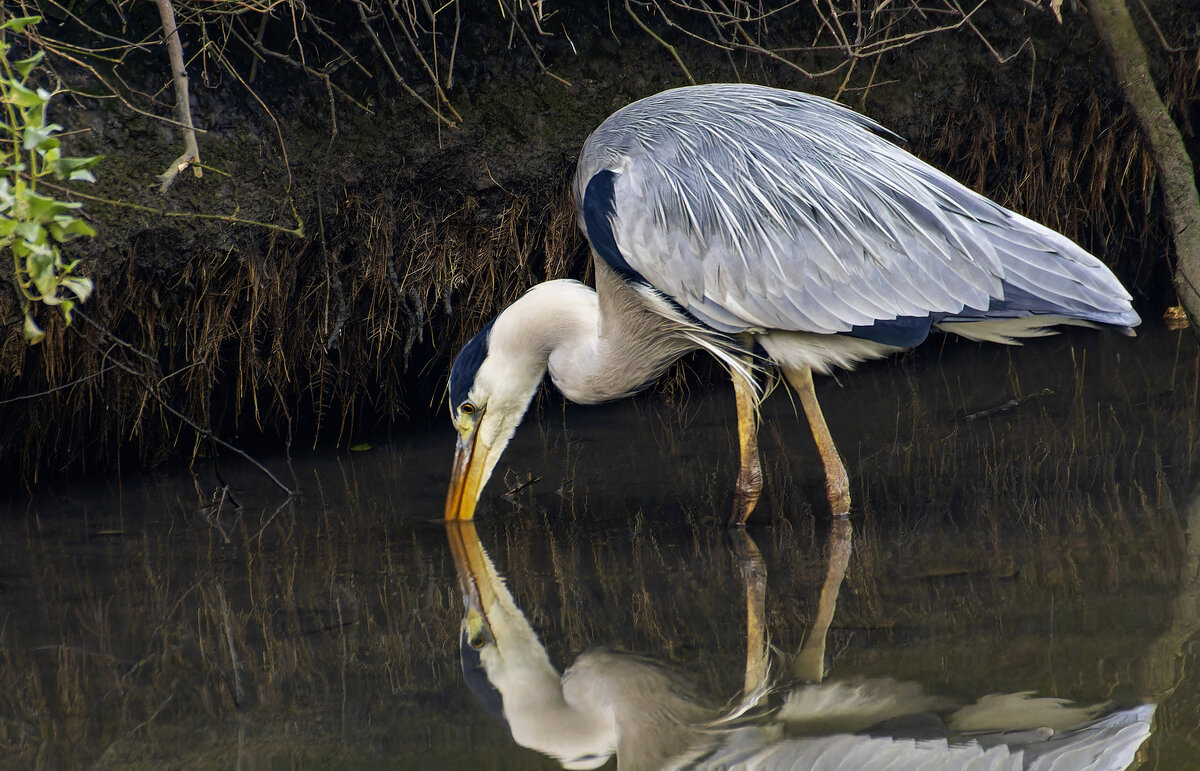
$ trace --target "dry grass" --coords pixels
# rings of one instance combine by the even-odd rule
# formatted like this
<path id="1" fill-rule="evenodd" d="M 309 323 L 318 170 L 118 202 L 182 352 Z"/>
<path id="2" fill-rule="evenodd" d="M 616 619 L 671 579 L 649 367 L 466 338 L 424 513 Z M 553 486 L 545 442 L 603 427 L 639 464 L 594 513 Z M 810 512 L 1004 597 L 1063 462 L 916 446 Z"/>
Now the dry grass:
<path id="1" fill-rule="evenodd" d="M 529 198 L 514 198 L 496 219 L 479 224 L 473 200 L 452 211 L 434 211 L 412 199 L 396 201 L 385 195 L 364 201 L 345 191 L 346 210 L 317 218 L 314 237 L 298 250 L 290 239 L 252 239 L 222 252 L 195 255 L 166 288 L 157 277 L 130 275 L 126 281 L 137 289 L 105 293 L 92 313 L 117 335 L 151 357 L 145 360 L 79 324 L 72 332 L 54 324 L 40 349 L 6 344 L 10 393 L 33 392 L 68 386 L 45 397 L 0 405 L 11 421 L 0 455 L 19 461 L 19 474 L 34 485 L 45 468 L 111 466 L 123 459 L 156 465 L 169 456 L 204 457 L 210 449 L 150 398 L 139 380 L 115 369 L 88 380 L 121 354 L 143 368 L 166 400 L 198 422 L 231 436 L 264 434 L 299 443 L 347 443 L 380 423 L 424 410 L 440 374 L 412 366 L 436 352 L 453 351 L 485 320 L 535 282 L 579 271 L 582 256 L 568 196 L 560 194 L 532 211 Z"/>

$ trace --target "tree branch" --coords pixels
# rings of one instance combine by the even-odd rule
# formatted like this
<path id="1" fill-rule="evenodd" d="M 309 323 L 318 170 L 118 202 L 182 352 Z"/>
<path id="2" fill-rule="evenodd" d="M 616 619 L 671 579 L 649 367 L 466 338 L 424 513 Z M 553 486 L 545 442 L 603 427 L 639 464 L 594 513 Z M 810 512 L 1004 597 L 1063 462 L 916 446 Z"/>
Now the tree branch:
<path id="1" fill-rule="evenodd" d="M 178 173 L 190 165 L 198 178 L 203 174 L 200 167 L 195 164 L 200 158 L 191 112 L 188 79 L 184 62 L 182 46 L 175 18 L 173 7 L 170 0 L 155 0 L 161 18 L 164 36 L 164 42 L 168 51 L 176 100 L 176 118 L 184 127 L 184 138 L 185 150 L 159 178 L 161 182 L 160 192 L 165 193 L 174 180 Z"/>
<path id="2" fill-rule="evenodd" d="M 1125 97 L 1136 115 L 1156 167 L 1172 232 L 1177 260 L 1174 273 L 1174 282 L 1182 304 L 1191 320 L 1193 329 L 1200 335 L 1200 196 L 1197 191 L 1194 168 L 1178 128 L 1172 119 L 1156 88 L 1149 69 L 1147 52 L 1135 28 L 1124 0 L 1087 0 L 1087 5 L 1098 33 L 1107 50 Z"/>

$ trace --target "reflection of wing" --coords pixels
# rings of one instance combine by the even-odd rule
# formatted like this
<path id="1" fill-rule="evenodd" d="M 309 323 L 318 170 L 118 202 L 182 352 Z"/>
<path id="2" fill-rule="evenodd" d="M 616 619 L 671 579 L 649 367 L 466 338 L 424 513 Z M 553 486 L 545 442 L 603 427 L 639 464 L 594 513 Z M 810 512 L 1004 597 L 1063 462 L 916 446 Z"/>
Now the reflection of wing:
<path id="1" fill-rule="evenodd" d="M 824 732 L 842 733 L 859 731 L 886 721 L 906 716 L 931 712 L 951 706 L 948 700 L 928 695 L 917 683 L 899 681 L 889 678 L 846 682 L 831 682 L 823 685 L 795 688 L 787 694 L 777 719 L 787 725 L 790 734 L 814 734 Z"/>
<path id="2" fill-rule="evenodd" d="M 993 723 L 993 732 L 966 737 L 955 735 L 925 738 L 886 735 L 881 726 L 863 733 L 848 733 L 802 738 L 786 738 L 788 725 L 737 730 L 698 767 L 732 769 L 807 769 L 813 771 L 861 769 L 886 769 L 890 771 L 924 771 L 931 769 L 982 771 L 1018 770 L 1031 771 L 1119 771 L 1132 765 L 1137 751 L 1148 736 L 1155 706 L 1149 705 L 1120 711 L 1078 727 L 1060 731 L 1048 727 L 1012 733 Z M 884 705 L 861 704 L 868 712 L 887 713 L 895 710 Z M 897 720 L 890 725 L 894 731 L 911 724 Z M 809 700 L 810 704 L 825 700 L 832 692 Z M 1046 716 L 1056 721 L 1069 714 Z M 850 718 L 853 711 L 842 710 Z"/>
<path id="3" fill-rule="evenodd" d="M 729 769 L 805 769 L 809 771 L 862 771 L 868 769 L 885 769 L 889 771 L 1018 771 L 1023 768 L 1021 759 L 1002 746 L 986 750 L 976 744 L 953 746 L 943 740 L 925 741 L 845 734 L 817 738 L 789 740 L 756 747 L 753 742 L 746 742 L 749 746 L 724 748 L 708 758 L 707 767 Z"/>
<path id="4" fill-rule="evenodd" d="M 1151 722 L 1155 709 L 1154 705 L 1144 705 L 1133 709 L 1119 711 L 1083 727 L 1062 732 L 1050 739 L 1028 747 L 1026 753 L 1028 768 L 1037 771 L 1049 771 L 1053 769 L 1077 769 L 1081 771 L 1103 771 L 1125 769 L 1133 763 L 1137 751 L 1149 736 Z"/>
<path id="5" fill-rule="evenodd" d="M 1011 730 L 1030 729 L 1045 727 L 1060 729 L 1082 725 L 1094 719 L 1107 709 L 1107 705 L 1077 706 L 1066 700 L 1046 697 L 1035 698 L 1032 691 L 1012 694 L 990 694 L 981 698 L 974 704 L 957 710 L 947 719 L 951 729 L 961 732 L 989 731 L 999 725 Z"/>
<path id="6" fill-rule="evenodd" d="M 573 185 L 582 227 L 597 254 L 625 277 L 644 280 L 712 327 L 729 333 L 757 328 L 832 334 L 903 317 L 938 321 L 977 317 L 990 311 L 1001 317 L 1062 313 L 1122 327 L 1139 323 L 1125 290 L 1100 261 L 1063 236 L 1010 211 L 968 189 L 891 143 L 877 124 L 834 102 L 801 93 L 737 84 L 703 86 L 703 100 L 694 88 L 676 89 L 636 102 L 609 117 L 585 143 Z"/>

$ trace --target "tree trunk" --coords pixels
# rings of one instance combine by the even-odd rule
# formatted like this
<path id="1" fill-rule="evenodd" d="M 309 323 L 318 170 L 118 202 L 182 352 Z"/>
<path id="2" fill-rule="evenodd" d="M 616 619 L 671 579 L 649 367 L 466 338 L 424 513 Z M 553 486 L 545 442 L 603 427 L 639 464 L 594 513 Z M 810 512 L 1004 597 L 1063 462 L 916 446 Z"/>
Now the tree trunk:
<path id="1" fill-rule="evenodd" d="M 1200 335 L 1200 197 L 1197 193 L 1193 165 L 1184 145 L 1182 137 L 1160 97 L 1150 74 L 1146 50 L 1134 26 L 1124 0 L 1086 0 L 1097 30 L 1107 49 L 1126 99 L 1134 110 L 1158 170 L 1167 214 L 1172 227 L 1177 261 L 1174 274 L 1175 285 L 1181 302 L 1191 321 L 1193 331 Z"/>

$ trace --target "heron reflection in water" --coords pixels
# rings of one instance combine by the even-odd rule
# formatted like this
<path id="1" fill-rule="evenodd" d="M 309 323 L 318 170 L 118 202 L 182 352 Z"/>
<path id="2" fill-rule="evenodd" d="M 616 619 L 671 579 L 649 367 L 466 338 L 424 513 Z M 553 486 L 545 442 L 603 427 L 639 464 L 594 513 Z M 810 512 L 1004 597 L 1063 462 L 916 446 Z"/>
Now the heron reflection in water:
<path id="1" fill-rule="evenodd" d="M 1127 768 L 1150 732 L 1153 704 L 1104 714 L 1104 706 L 1078 707 L 1058 699 L 1032 698 L 1027 694 L 993 694 L 955 710 L 948 701 L 925 693 L 918 684 L 885 678 L 825 683 L 825 641 L 850 553 L 850 526 L 846 520 L 834 523 L 829 539 L 829 563 L 813 626 L 792 664 L 788 686 L 771 683 L 765 617 L 766 579 L 764 562 L 745 531 L 732 533 L 747 603 L 747 654 L 743 692 L 726 707 L 714 707 L 697 698 L 677 671 L 646 657 L 602 649 L 587 650 L 560 675 L 478 539 L 472 522 L 446 524 L 464 602 L 460 647 L 465 679 L 481 704 L 505 721 L 515 743 L 550 756 L 569 769 L 598 769 L 616 755 L 618 769 L 759 769 L 763 768 L 854 769 L 1013 769 L 1114 771 Z"/>
<path id="2" fill-rule="evenodd" d="M 730 523 L 743 524 L 757 502 L 763 484 L 756 439 L 760 373 L 778 371 L 798 394 L 824 466 L 827 495 L 834 518 L 849 514 L 849 481 L 815 396 L 812 375 L 917 346 L 934 330 L 999 344 L 1049 334 L 1055 325 L 1076 324 L 1128 330 L 1140 323 L 1128 293 L 1104 264 L 1067 238 L 962 186 L 893 143 L 896 137 L 875 122 L 835 102 L 802 93 L 742 84 L 713 84 L 670 90 L 634 103 L 610 116 L 584 143 L 573 184 L 578 223 L 591 246 L 596 289 L 568 279 L 540 283 L 504 310 L 463 347 L 452 367 L 448 394 L 458 442 L 444 518 L 471 520 L 481 492 L 546 373 L 567 399 L 586 405 L 625 397 L 654 381 L 673 362 L 692 350 L 707 350 L 727 368 L 734 382 L 741 464 Z"/>

